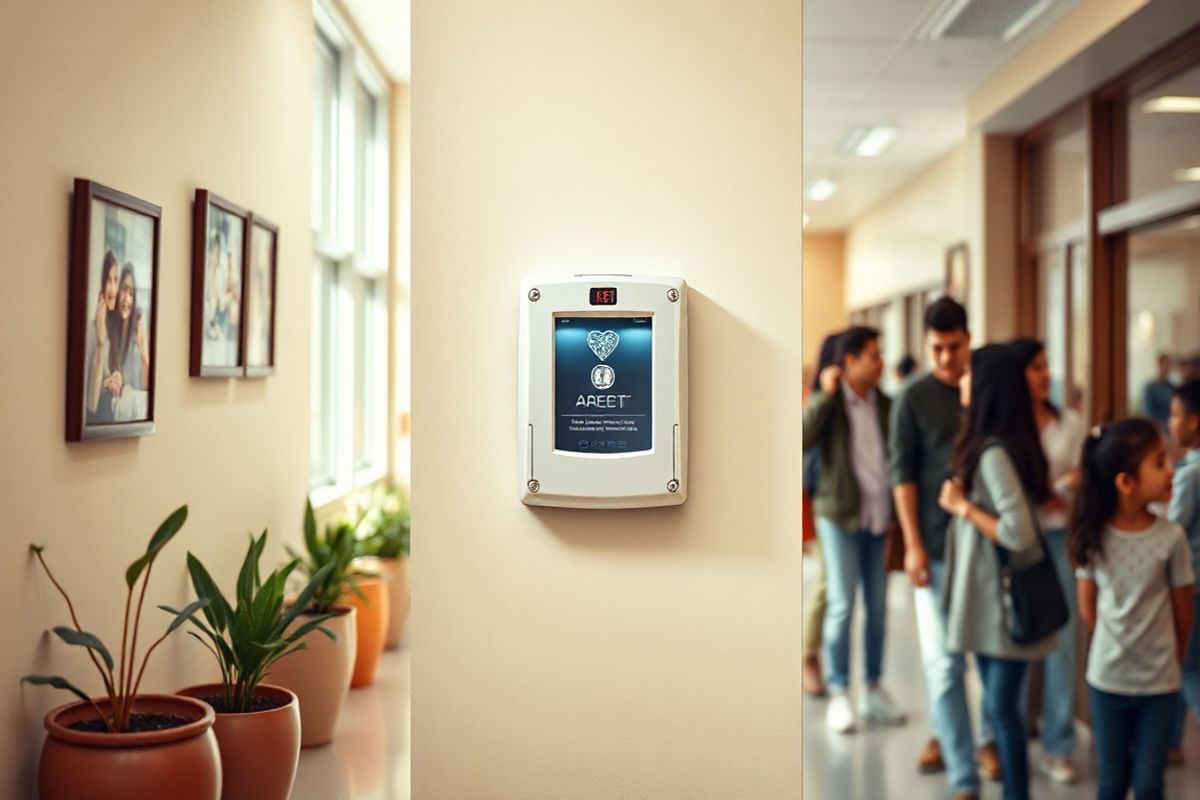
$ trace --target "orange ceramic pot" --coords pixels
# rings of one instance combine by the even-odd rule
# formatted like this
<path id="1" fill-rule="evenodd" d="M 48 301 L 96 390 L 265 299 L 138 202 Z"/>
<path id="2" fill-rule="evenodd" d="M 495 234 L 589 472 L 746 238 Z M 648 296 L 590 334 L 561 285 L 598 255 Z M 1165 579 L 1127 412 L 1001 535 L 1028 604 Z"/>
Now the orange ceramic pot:
<path id="1" fill-rule="evenodd" d="M 304 637 L 305 649 L 283 657 L 272 666 L 268 675 L 271 684 L 284 687 L 295 693 L 299 701 L 301 725 L 301 747 L 325 745 L 333 739 L 339 714 L 349 691 L 356 650 L 356 608 L 338 605 L 333 608 L 339 614 L 321 624 L 337 636 L 337 642 L 332 641 L 320 631 L 312 631 Z M 309 617 L 301 615 L 289 625 L 289 631 L 304 624 Z"/>
<path id="2" fill-rule="evenodd" d="M 288 800 L 296 774 L 300 751 L 301 729 L 299 702 L 294 693 L 282 687 L 260 684 L 255 691 L 255 696 L 284 701 L 285 705 L 270 710 L 242 713 L 217 713 L 213 729 L 219 747 L 223 777 L 221 800 Z M 215 683 L 189 687 L 178 691 L 178 695 L 199 699 L 223 695 L 223 684 Z"/>
<path id="3" fill-rule="evenodd" d="M 352 592 L 345 593 L 342 601 L 357 608 L 357 649 L 351 687 L 361 687 L 371 685 L 374 681 L 387 630 L 390 607 L 388 582 L 381 578 L 358 578 L 357 583 L 362 596 Z"/>
<path id="4" fill-rule="evenodd" d="M 379 558 L 380 570 L 389 580 L 388 590 L 390 601 L 387 631 L 385 637 L 385 650 L 391 650 L 399 648 L 409 613 L 411 598 L 409 560 L 406 556 L 401 558 Z"/>
<path id="5" fill-rule="evenodd" d="M 222 775 L 217 741 L 212 731 L 215 715 L 211 707 L 195 699 L 165 695 L 140 695 L 134 699 L 134 713 L 171 714 L 192 720 L 186 725 L 165 730 L 119 734 L 87 732 L 70 729 L 72 723 L 97 717 L 90 703 L 76 702 L 51 710 L 43 720 L 48 736 L 42 751 L 39 770 L 39 797 L 43 800 L 128 800 L 132 798 L 172 798 L 176 800 L 220 800 L 222 787 Z M 95 700 L 104 714 L 111 713 L 108 698 Z"/>

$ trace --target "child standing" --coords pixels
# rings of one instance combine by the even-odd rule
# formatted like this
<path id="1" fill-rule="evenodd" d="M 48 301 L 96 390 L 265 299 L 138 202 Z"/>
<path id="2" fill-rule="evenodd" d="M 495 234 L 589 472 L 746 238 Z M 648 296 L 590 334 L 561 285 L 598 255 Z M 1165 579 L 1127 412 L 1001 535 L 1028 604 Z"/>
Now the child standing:
<path id="1" fill-rule="evenodd" d="M 1200 575 L 1200 381 L 1191 381 L 1177 390 L 1171 401 L 1168 428 L 1176 444 L 1186 452 L 1175 473 L 1168 515 L 1170 520 L 1182 526 L 1188 537 L 1192 559 L 1193 572 Z M 1181 752 L 1183 733 L 1188 707 L 1200 718 L 1200 626 L 1194 626 L 1187 647 L 1181 673 L 1181 698 L 1173 751 Z M 1193 617 L 1200 615 L 1200 594 L 1192 593 Z"/>
<path id="2" fill-rule="evenodd" d="M 1184 531 L 1178 524 L 1153 515 L 1147 506 L 1170 499 L 1173 473 L 1159 428 L 1148 419 L 1125 419 L 1094 430 L 1083 446 L 1083 478 L 1076 499 L 1068 546 L 1076 571 L 1078 605 L 1081 617 L 1093 632 L 1086 675 L 1099 765 L 1098 800 L 1124 800 L 1131 785 L 1137 800 L 1160 800 L 1164 797 L 1163 775 L 1177 720 L 1180 664 L 1192 625 L 1192 555 Z"/>

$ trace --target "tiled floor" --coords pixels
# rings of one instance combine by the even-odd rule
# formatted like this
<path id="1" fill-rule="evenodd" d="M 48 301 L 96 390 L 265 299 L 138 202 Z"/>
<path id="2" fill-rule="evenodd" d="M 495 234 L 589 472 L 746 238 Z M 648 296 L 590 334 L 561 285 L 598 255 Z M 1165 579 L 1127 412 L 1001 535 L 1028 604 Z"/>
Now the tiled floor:
<path id="1" fill-rule="evenodd" d="M 924 678 L 921 668 L 911 590 L 906 577 L 895 573 L 890 579 L 884 684 L 898 704 L 910 714 L 905 727 L 869 730 L 846 737 L 829 733 L 824 726 L 825 701 L 806 699 L 804 705 L 803 800 L 941 800 L 950 796 L 943 775 L 919 776 L 914 768 L 916 759 L 930 735 Z M 1075 763 L 1084 781 L 1068 788 L 1053 783 L 1034 767 L 1030 794 L 1039 800 L 1081 800 L 1095 798 L 1095 763 L 1090 737 L 1084 726 L 1079 726 Z M 1185 743 L 1186 766 L 1169 770 L 1165 796 L 1174 800 L 1200 799 L 1200 728 L 1192 718 Z M 855 620 L 853 686 L 857 689 L 861 681 L 861 619 Z M 972 671 L 969 704 L 977 721 L 979 686 Z M 1001 795 L 999 783 L 986 785 L 981 800 L 999 800 Z M 816 577 L 811 558 L 806 558 L 805 579 L 811 588 Z M 1041 755 L 1036 741 L 1030 744 L 1031 766 Z"/>
<path id="2" fill-rule="evenodd" d="M 352 690 L 339 719 L 335 740 L 326 747 L 302 749 L 297 777 L 290 800 L 410 800 L 410 650 L 405 647 L 383 655 L 375 685 Z"/>

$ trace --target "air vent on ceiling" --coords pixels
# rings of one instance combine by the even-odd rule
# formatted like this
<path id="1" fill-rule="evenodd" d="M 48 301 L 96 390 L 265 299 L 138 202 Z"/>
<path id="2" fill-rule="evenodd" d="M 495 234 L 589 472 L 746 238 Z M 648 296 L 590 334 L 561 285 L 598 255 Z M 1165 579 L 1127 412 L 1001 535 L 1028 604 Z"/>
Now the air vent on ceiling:
<path id="1" fill-rule="evenodd" d="M 981 39 L 1007 41 L 1018 35 L 1047 10 L 1057 0 L 946 0 L 939 7 L 922 31 L 921 38 L 930 39 Z"/>

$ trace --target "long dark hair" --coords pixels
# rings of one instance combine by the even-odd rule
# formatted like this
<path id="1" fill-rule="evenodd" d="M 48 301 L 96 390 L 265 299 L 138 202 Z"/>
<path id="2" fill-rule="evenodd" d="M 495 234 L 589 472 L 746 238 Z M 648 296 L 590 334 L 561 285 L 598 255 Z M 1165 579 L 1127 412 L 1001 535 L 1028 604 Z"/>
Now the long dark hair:
<path id="1" fill-rule="evenodd" d="M 812 387 L 813 392 L 819 391 L 820 387 L 820 375 L 823 370 L 835 364 L 838 341 L 841 332 L 836 332 L 826 336 L 822 343 L 819 353 L 818 364 L 813 380 Z"/>
<path id="2" fill-rule="evenodd" d="M 1142 461 L 1161 440 L 1161 434 L 1156 424 L 1148 419 L 1134 417 L 1119 420 L 1092 432 L 1084 443 L 1081 459 L 1081 486 L 1076 494 L 1068 536 L 1068 553 L 1072 563 L 1083 566 L 1103 557 L 1103 531 L 1118 510 L 1119 499 L 1115 484 L 1116 477 L 1123 473 L 1136 474 Z"/>
<path id="3" fill-rule="evenodd" d="M 105 322 L 109 343 L 109 360 L 110 372 L 112 368 L 116 337 L 119 333 L 119 297 L 120 279 L 118 273 L 118 281 L 117 298 L 112 310 L 105 310 Z M 100 293 L 103 294 L 108 275 L 111 271 L 119 270 L 119 262 L 112 250 L 106 250 L 102 262 L 100 280 Z"/>
<path id="4" fill-rule="evenodd" d="M 1023 370 L 1011 348 L 1003 345 L 990 345 L 975 350 L 971 357 L 971 400 L 955 455 L 955 467 L 967 488 L 971 489 L 983 453 L 989 446 L 998 442 L 1004 446 L 1030 499 L 1039 505 L 1050 498 L 1049 472 L 1034 418 L 1031 396 Z"/>
<path id="5" fill-rule="evenodd" d="M 1027 370 L 1040 353 L 1041 355 L 1045 350 L 1043 342 L 1037 339 L 1029 337 L 1023 337 L 1014 340 L 1009 344 L 1017 358 L 1023 370 Z M 1061 410 L 1047 398 L 1043 403 L 1044 407 L 1057 419 L 1061 417 Z"/>
<path id="6" fill-rule="evenodd" d="M 109 359 L 110 371 L 119 371 L 123 369 L 130 345 L 135 337 L 136 332 L 137 304 L 136 280 L 132 264 L 127 262 L 120 274 L 118 282 L 117 300 L 115 308 L 115 327 L 118 335 L 115 339 L 110 336 L 110 346 Z M 121 295 L 126 276 L 128 276 L 132 287 L 133 300 L 129 321 L 123 322 L 120 317 Z M 125 383 L 129 382 L 127 376 L 122 376 L 126 378 Z"/>

